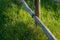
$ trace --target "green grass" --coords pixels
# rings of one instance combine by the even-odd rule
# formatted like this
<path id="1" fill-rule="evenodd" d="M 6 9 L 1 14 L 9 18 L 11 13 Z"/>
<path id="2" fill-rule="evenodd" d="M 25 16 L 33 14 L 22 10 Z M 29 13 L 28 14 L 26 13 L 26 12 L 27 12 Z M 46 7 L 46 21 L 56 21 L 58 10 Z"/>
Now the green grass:
<path id="1" fill-rule="evenodd" d="M 34 20 L 25 9 L 23 5 L 22 6 L 21 2 L 18 2 L 17 0 L 17 2 L 13 0 L 5 0 L 7 1 L 3 0 L 0 0 L 0 40 L 48 40 L 48 38 L 45 33 L 41 28 L 41 27 L 38 26 L 36 30 L 35 25 L 35 21 Z M 53 2 L 50 0 L 47 1 L 47 0 L 46 1 L 42 0 L 41 1 L 41 13 L 40 17 L 42 18 L 40 18 L 44 24 L 48 27 L 58 40 L 60 40 L 60 3 L 57 3 Z M 32 5 L 35 5 L 31 3 L 34 1 L 30 2 L 32 1 L 27 1 L 28 5 L 34 10 L 34 6 Z M 4 2 L 4 3 L 3 4 L 3 2 Z M 46 3 L 45 4 L 45 2 L 46 2 Z"/>

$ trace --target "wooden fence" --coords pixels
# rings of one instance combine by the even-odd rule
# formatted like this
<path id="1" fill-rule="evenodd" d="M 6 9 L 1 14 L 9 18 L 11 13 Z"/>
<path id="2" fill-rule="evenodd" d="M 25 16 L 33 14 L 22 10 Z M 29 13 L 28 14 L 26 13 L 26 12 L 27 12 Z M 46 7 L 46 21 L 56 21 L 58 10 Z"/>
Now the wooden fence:
<path id="1" fill-rule="evenodd" d="M 29 13 L 34 19 L 37 23 L 43 30 L 46 34 L 48 36 L 49 40 L 57 40 L 55 37 L 50 31 L 42 22 L 40 19 L 39 21 L 39 19 L 29 7 L 25 1 L 23 0 L 21 0 L 21 1 L 23 5 Z M 42 36 L 43 36 L 43 35 L 42 34 Z"/>

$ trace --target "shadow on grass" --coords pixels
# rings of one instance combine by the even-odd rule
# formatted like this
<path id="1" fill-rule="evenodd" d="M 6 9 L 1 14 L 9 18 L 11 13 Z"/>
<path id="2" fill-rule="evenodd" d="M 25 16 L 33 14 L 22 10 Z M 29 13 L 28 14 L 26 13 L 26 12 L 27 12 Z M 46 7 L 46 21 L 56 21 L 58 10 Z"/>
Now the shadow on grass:
<path id="1" fill-rule="evenodd" d="M 6 26 L 2 24 L 1 26 L 0 24 L 0 40 L 30 40 L 31 39 L 33 30 L 32 29 L 28 27 L 28 25 L 22 22 L 18 23 L 17 24 L 13 26 L 14 25 L 10 25 Z"/>
<path id="2" fill-rule="evenodd" d="M 0 40 L 47 40 L 49 38 L 46 38 L 46 36 L 42 30 L 38 28 L 37 31 L 36 29 L 34 33 L 34 28 L 33 30 L 30 26 L 29 28 L 29 25 L 28 25 L 23 22 L 18 22 L 20 23 L 16 23 L 15 25 L 10 25 L 4 26 L 6 25 L 0 25 Z M 42 37 L 43 34 L 44 37 Z"/>

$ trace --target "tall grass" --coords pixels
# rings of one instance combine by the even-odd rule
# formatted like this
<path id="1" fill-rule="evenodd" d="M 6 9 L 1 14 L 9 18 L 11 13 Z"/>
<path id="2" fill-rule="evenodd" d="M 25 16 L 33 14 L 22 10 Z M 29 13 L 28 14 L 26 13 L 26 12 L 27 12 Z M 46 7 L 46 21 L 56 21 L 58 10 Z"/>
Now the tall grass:
<path id="1" fill-rule="evenodd" d="M 36 30 L 35 27 L 35 21 L 34 20 L 28 13 L 25 9 L 21 2 L 18 0 L 19 1 L 13 0 L 0 0 L 0 40 L 48 40 L 48 38 L 43 30 L 38 26 Z M 59 17 L 60 13 L 59 15 L 60 11 L 59 13 L 60 7 L 59 8 L 60 4 L 58 3 L 53 2 L 50 0 L 46 1 L 48 0 L 44 1 L 46 0 L 41 0 L 41 16 L 40 14 L 41 18 L 41 19 L 43 22 L 51 31 L 56 37 L 58 40 L 60 40 L 60 30 L 59 32 L 60 28 L 59 30 L 60 26 L 59 28 L 60 24 L 60 15 Z M 26 1 L 32 10 L 34 10 L 34 0 L 26 0 Z M 46 2 L 46 3 L 45 4 L 45 2 Z M 55 10 L 55 8 L 56 8 L 56 9 Z"/>

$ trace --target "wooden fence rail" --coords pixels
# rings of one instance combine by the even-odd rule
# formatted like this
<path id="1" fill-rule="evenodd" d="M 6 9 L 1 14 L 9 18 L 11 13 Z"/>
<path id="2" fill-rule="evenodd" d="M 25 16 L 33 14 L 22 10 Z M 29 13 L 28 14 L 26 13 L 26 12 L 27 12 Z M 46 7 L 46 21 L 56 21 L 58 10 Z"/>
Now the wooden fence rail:
<path id="1" fill-rule="evenodd" d="M 48 36 L 49 40 L 57 40 L 55 37 L 50 31 L 42 22 L 43 21 L 39 20 L 39 19 L 36 15 L 35 16 L 33 11 L 32 11 L 24 0 L 21 0 L 23 4 L 23 5 L 32 17 L 32 14 L 34 19 L 37 23 L 43 30 L 46 34 Z"/>

